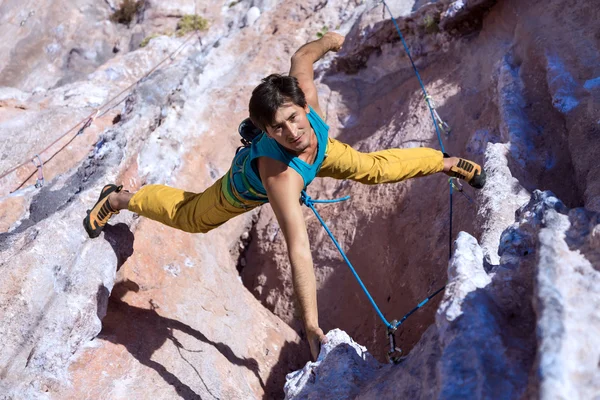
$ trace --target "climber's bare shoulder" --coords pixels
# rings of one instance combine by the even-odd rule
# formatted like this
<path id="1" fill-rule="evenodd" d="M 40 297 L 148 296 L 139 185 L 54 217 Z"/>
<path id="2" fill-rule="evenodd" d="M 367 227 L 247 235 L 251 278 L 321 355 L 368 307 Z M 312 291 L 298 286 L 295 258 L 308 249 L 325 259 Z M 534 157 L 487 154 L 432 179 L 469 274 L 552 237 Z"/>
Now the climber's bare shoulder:
<path id="1" fill-rule="evenodd" d="M 260 178 L 268 194 L 278 199 L 294 198 L 297 203 L 301 192 L 304 186 L 302 177 L 297 172 L 281 161 L 268 157 L 258 157 L 257 164 Z"/>

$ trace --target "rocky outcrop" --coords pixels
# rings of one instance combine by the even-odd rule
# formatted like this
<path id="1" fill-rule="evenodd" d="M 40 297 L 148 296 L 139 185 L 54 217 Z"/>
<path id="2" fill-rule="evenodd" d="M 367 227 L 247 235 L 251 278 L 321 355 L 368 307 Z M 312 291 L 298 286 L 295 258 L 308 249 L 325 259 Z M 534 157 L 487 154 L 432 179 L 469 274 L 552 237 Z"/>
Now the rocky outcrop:
<path id="1" fill-rule="evenodd" d="M 359 392 L 360 387 L 366 385 L 377 376 L 377 371 L 383 367 L 368 352 L 366 348 L 356 343 L 344 332 L 337 328 L 327 333 L 327 341 L 322 347 L 318 359 L 314 362 L 308 362 L 303 369 L 288 374 L 285 387 L 286 399 L 315 399 L 322 398 L 324 393 L 333 398 L 354 398 Z"/>
<path id="2" fill-rule="evenodd" d="M 8 194 L 35 169 L 31 162 L 2 178 L 2 219 L 0 300 L 2 316 L 0 366 L 2 394 L 11 398 L 153 397 L 216 398 L 280 397 L 285 374 L 310 357 L 296 333 L 258 303 L 241 284 L 236 267 L 240 235 L 253 222 L 251 213 L 208 235 L 187 235 L 122 212 L 99 240 L 89 241 L 80 223 L 86 211 L 95 200 L 103 184 L 117 181 L 132 191 L 147 183 L 168 184 L 200 192 L 226 171 L 238 141 L 235 121 L 245 117 L 249 92 L 254 84 L 234 75 L 251 73 L 247 68 L 239 71 L 231 55 L 260 58 L 260 47 L 249 46 L 259 34 L 246 22 L 245 41 L 234 38 L 241 28 L 229 20 L 243 18 L 249 7 L 238 6 L 212 22 L 212 30 L 199 41 L 175 38 L 158 37 L 141 50 L 114 56 L 85 79 L 33 93 L 26 86 L 2 91 L 2 172 L 19 163 L 23 157 L 50 146 L 43 154 L 45 186 L 35 189 L 33 176 L 21 190 Z M 135 86 L 106 107 L 84 132 L 67 145 L 70 135 L 51 143 L 74 126 L 100 106 L 143 77 Z M 227 110 L 229 118 L 213 118 Z M 54 159 L 47 159 L 63 146 Z M 160 64 L 151 75 L 143 76 Z"/>
<path id="3" fill-rule="evenodd" d="M 580 29 L 596 12 L 585 2 L 564 9 L 562 2 L 537 4 L 512 1 L 492 2 L 461 2 L 428 4 L 398 22 L 414 60 L 442 118 L 454 129 L 442 139 L 446 151 L 484 163 L 490 174 L 490 184 L 480 193 L 465 189 L 473 203 L 457 192 L 454 197 L 453 238 L 460 230 L 473 234 L 484 249 L 486 270 L 499 263 L 498 246 L 501 234 L 514 218 L 514 211 L 527 201 L 534 189 L 550 189 L 570 208 L 583 207 L 596 210 L 594 163 L 590 160 L 598 149 L 591 137 L 598 127 L 598 101 L 592 81 L 600 72 L 592 62 L 599 45 L 591 29 Z M 448 181 L 435 176 L 392 185 L 371 186 L 325 179 L 311 185 L 309 194 L 316 199 L 351 195 L 351 201 L 318 208 L 338 239 L 388 320 L 400 317 L 445 283 L 448 257 Z M 327 108 L 331 134 L 365 152 L 391 147 L 440 146 L 414 72 L 392 22 L 385 18 L 383 6 L 365 10 L 347 35 L 348 44 L 332 64 L 319 67 L 320 91 Z M 366 346 L 379 361 L 383 361 L 387 347 L 386 331 L 317 220 L 306 210 L 319 286 L 319 313 L 323 329 L 342 328 L 355 340 Z M 269 308 L 289 324 L 295 324 L 295 311 L 285 245 L 272 213 L 266 208 L 260 214 L 246 258 L 249 266 L 241 272 L 246 286 Z M 410 318 L 397 335 L 401 347 L 408 351 L 434 321 L 436 300 Z M 460 4 L 480 22 L 477 26 L 460 12 L 449 12 Z M 437 31 L 426 29 L 439 16 Z M 560 13 L 560 24 L 550 23 Z M 580 32 L 580 40 L 570 33 Z"/>
<path id="4" fill-rule="evenodd" d="M 247 101 L 254 86 L 269 73 L 287 71 L 292 52 L 328 27 L 348 35 L 343 50 L 316 64 L 317 89 L 332 135 L 364 152 L 390 147 L 439 146 L 420 88 L 394 26 L 381 3 L 360 1 L 250 2 L 147 1 L 129 26 L 110 23 L 109 16 L 120 6 L 114 1 L 45 4 L 42 0 L 22 5 L 11 2 L 0 5 L 0 70 L 0 174 L 25 163 L 0 179 L 0 393 L 7 398 L 282 398 L 286 374 L 303 366 L 310 357 L 295 309 L 285 243 L 269 205 L 236 219 L 207 235 L 188 235 L 123 211 L 99 239 L 88 240 L 80 222 L 105 182 L 119 182 L 131 191 L 152 182 L 200 192 L 226 172 L 238 144 L 237 123 L 247 116 Z M 350 202 L 318 207 L 387 317 L 398 318 L 450 279 L 445 295 L 430 302 L 403 324 L 395 336 L 407 356 L 399 366 L 380 364 L 388 347 L 386 331 L 310 210 L 305 210 L 319 287 L 320 323 L 325 331 L 341 328 L 373 355 L 336 332 L 325 349 L 330 353 L 292 375 L 286 391 L 289 398 L 323 398 L 323 388 L 341 398 L 454 397 L 538 397 L 593 398 L 598 391 L 597 341 L 598 242 L 598 143 L 598 38 L 594 29 L 599 10 L 592 2 L 442 1 L 389 1 L 430 94 L 453 131 L 443 139 L 446 151 L 484 163 L 489 175 L 486 189 L 455 194 L 452 238 L 456 237 L 449 268 L 447 179 L 434 176 L 397 184 L 371 187 L 328 179 L 314 181 L 308 192 L 317 199 L 351 194 Z M 209 30 L 179 38 L 172 34 L 181 16 L 198 14 L 209 20 Z M 36 189 L 36 168 L 30 160 L 38 153 L 43 161 L 44 186 Z M 75 136 L 85 121 L 95 116 L 90 126 Z"/>
<path id="5" fill-rule="evenodd" d="M 316 398 L 330 387 L 339 392 L 337 398 L 378 399 L 382 398 L 455 399 L 466 398 L 572 398 L 591 399 L 598 393 L 600 380 L 598 334 L 600 326 L 593 314 L 600 301 L 600 256 L 596 232 L 600 229 L 599 215 L 580 208 L 570 210 L 550 192 L 535 191 L 529 202 L 517 211 L 516 222 L 503 232 L 500 248 L 501 262 L 488 271 L 484 267 L 484 254 L 476 239 L 463 231 L 458 235 L 455 251 L 448 268 L 448 285 L 436 315 L 436 323 L 427 330 L 419 343 L 399 365 L 374 365 L 369 355 L 349 338 L 334 342 L 322 352 L 317 363 L 308 363 L 304 369 L 288 375 L 287 394 L 289 399 Z M 327 337 L 341 337 L 342 333 L 331 331 Z"/>

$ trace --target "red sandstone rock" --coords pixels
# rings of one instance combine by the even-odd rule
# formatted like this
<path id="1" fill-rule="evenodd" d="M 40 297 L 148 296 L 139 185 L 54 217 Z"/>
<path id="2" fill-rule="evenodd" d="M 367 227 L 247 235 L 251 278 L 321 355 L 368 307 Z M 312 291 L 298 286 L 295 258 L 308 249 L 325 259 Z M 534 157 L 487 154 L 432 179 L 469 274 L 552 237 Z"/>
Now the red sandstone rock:
<path id="1" fill-rule="evenodd" d="M 294 307 L 286 249 L 270 207 L 239 218 L 207 235 L 189 235 L 122 212 L 99 240 L 89 241 L 81 227 L 81 219 L 104 183 L 117 181 L 132 191 L 147 183 L 163 183 L 200 192 L 226 171 L 238 143 L 237 122 L 247 116 L 247 102 L 253 87 L 268 73 L 287 71 L 291 54 L 325 26 L 349 34 L 341 54 L 327 56 L 317 67 L 318 90 L 331 135 L 365 152 L 388 147 L 438 146 L 422 94 L 394 27 L 379 3 L 310 0 L 302 3 L 260 3 L 260 16 L 250 25 L 249 4 L 169 3 L 150 2 L 142 20 L 129 28 L 108 23 L 109 3 L 36 5 L 33 16 L 27 8 L 4 5 L 0 33 L 6 39 L 0 47 L 1 84 L 18 88 L 0 90 L 0 173 L 26 160 L 28 165 L 0 180 L 0 267 L 4 272 L 0 281 L 0 391 L 16 397 L 89 398 L 174 397 L 265 398 L 281 397 L 285 374 L 308 360 L 308 351 Z M 497 143 L 494 164 L 502 185 L 501 201 L 493 202 L 495 185 L 487 187 L 484 201 L 473 194 L 475 206 L 459 195 L 454 196 L 454 233 L 464 229 L 479 238 L 492 264 L 500 232 L 527 190 L 551 188 L 567 205 L 598 209 L 597 144 L 593 139 L 598 123 L 597 39 L 592 28 L 599 10 L 589 1 L 567 7 L 557 0 L 538 5 L 509 0 L 496 4 L 487 13 L 488 2 L 469 1 L 464 11 L 448 13 L 448 0 L 427 5 L 399 21 L 428 90 L 454 132 L 444 140 L 446 151 L 482 162 L 487 142 Z M 448 203 L 446 178 L 435 176 L 398 184 L 369 187 L 349 182 L 318 180 L 308 189 L 313 197 L 353 196 L 349 202 L 318 207 L 387 317 L 399 318 L 446 281 L 448 249 Z M 305 209 L 319 287 L 320 318 L 322 329 L 342 328 L 381 360 L 388 347 L 384 329 L 316 219 Z M 47 186 L 37 191 L 30 184 L 10 198 L 6 195 L 35 169 L 28 159 L 174 51 L 185 40 L 160 36 L 136 51 L 143 37 L 174 28 L 178 16 L 193 12 L 209 18 L 211 28 L 184 48 L 182 54 L 137 85 L 130 96 L 94 124 L 46 166 Z M 401 347 L 408 351 L 433 322 L 436 300 L 405 323 L 396 336 Z M 430 358 L 411 364 L 411 372 L 429 369 L 436 352 L 429 347 Z M 240 256 L 240 236 L 251 231 L 249 248 Z M 438 31 L 426 21 L 444 12 Z M 238 280 L 237 264 L 246 264 L 241 276 L 252 297 Z M 419 349 L 438 339 L 429 330 Z M 398 2 L 391 7 L 400 13 L 412 7 Z M 393 395 L 392 386 L 373 392 Z M 422 385 L 413 376 L 410 387 Z"/>

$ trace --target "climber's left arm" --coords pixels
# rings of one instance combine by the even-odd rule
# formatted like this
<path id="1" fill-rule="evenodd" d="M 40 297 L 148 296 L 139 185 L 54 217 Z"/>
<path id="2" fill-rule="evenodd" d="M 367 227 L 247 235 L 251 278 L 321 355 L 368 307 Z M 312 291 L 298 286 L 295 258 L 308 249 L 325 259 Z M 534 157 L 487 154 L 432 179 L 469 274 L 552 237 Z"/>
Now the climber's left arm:
<path id="1" fill-rule="evenodd" d="M 291 67 L 289 75 L 297 78 L 300 87 L 304 93 L 307 103 L 324 119 L 324 115 L 318 103 L 317 89 L 314 83 L 314 75 L 313 64 L 324 56 L 327 52 L 332 51 L 337 52 L 341 47 L 344 41 L 344 37 L 338 33 L 332 32 L 328 32 L 321 38 L 315 41 L 307 43 L 297 50 L 291 59 Z"/>

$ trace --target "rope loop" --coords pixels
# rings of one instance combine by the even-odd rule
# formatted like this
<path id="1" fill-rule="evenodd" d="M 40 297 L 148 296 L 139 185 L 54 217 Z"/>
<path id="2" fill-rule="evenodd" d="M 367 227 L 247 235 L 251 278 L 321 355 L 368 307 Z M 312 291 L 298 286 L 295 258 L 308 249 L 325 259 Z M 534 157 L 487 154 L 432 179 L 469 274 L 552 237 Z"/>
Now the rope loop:
<path id="1" fill-rule="evenodd" d="M 324 204 L 336 203 L 350 199 L 350 196 L 348 195 L 341 198 L 326 200 L 322 200 L 314 199 L 307 194 L 305 190 L 304 189 L 301 193 L 301 200 L 302 204 L 304 204 L 310 207 L 311 205 L 319 203 Z"/>

